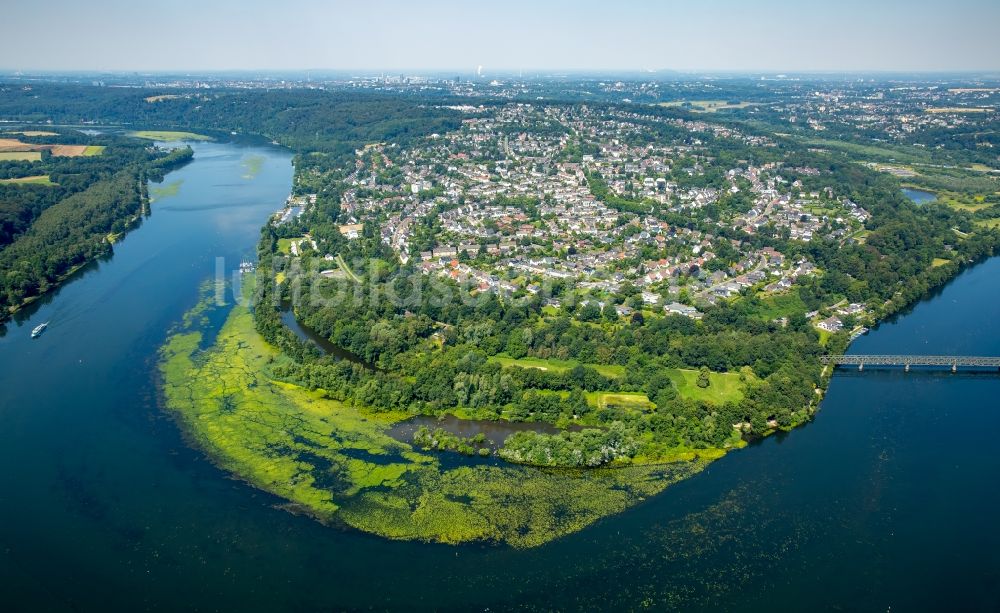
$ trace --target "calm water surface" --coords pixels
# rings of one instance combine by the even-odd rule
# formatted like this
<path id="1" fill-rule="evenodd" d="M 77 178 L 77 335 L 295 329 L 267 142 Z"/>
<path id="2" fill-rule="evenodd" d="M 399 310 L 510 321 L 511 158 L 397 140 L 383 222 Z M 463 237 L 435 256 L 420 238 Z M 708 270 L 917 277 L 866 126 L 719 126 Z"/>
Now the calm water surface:
<path id="1" fill-rule="evenodd" d="M 903 188 L 902 191 L 905 196 L 918 205 L 934 201 L 937 197 L 937 194 L 933 192 L 924 190 L 909 188 Z"/>
<path id="2" fill-rule="evenodd" d="M 155 356 L 171 325 L 197 301 L 199 284 L 212 277 L 219 255 L 232 267 L 252 254 L 261 223 L 285 200 L 291 181 L 290 155 L 276 148 L 196 142 L 196 161 L 166 179 L 182 181 L 179 192 L 154 203 L 152 216 L 117 247 L 113 258 L 95 266 L 9 326 L 0 346 L 0 584 L 4 610 L 198 610 L 486 609 L 532 608 L 735 610 L 1000 610 L 1000 548 L 997 434 L 1000 430 L 1000 379 L 995 375 L 884 371 L 838 373 L 815 422 L 728 456 L 698 475 L 633 509 L 536 550 L 519 551 L 487 546 L 456 547 L 396 542 L 326 526 L 278 508 L 281 501 L 234 481 L 190 449 L 157 404 Z M 968 271 L 937 295 L 855 342 L 853 352 L 1000 354 L 1000 258 Z M 246 179 L 245 161 L 252 156 L 264 157 L 259 175 Z M 53 323 L 42 338 L 31 341 L 29 329 L 47 319 Z"/>
<path id="3" fill-rule="evenodd" d="M 543 422 L 519 422 L 459 419 L 449 414 L 441 418 L 430 416 L 419 415 L 398 423 L 394 427 L 387 431 L 388 435 L 403 442 L 412 443 L 414 435 L 421 426 L 432 430 L 441 429 L 463 438 L 468 438 L 483 434 L 489 447 L 495 450 L 502 446 L 505 440 L 514 433 L 530 431 L 553 434 L 562 431 L 553 425 Z M 569 428 L 576 431 L 581 428 Z"/>

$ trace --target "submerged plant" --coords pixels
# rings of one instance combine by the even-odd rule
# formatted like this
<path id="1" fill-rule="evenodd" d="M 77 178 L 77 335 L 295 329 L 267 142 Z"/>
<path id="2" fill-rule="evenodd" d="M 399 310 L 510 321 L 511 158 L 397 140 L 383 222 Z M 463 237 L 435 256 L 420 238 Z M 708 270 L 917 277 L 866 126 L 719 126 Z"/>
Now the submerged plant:
<path id="1" fill-rule="evenodd" d="M 690 453 L 669 464 L 583 470 L 538 468 L 524 465 L 443 464 L 439 455 L 422 448 L 467 448 L 468 455 L 489 453 L 484 437 L 464 439 L 439 431 L 419 431 L 414 446 L 395 440 L 386 432 L 409 414 L 371 411 L 328 398 L 323 389 L 311 390 L 278 380 L 273 373 L 290 360 L 259 337 L 249 308 L 233 305 L 212 346 L 201 350 L 203 317 L 187 317 L 162 348 L 160 366 L 166 407 L 178 420 L 188 437 L 220 466 L 257 487 L 285 498 L 324 522 L 337 522 L 389 538 L 444 542 L 493 541 L 520 547 L 535 546 L 586 527 L 602 517 L 619 512 L 704 468 L 711 456 Z M 595 455 L 581 456 L 581 467 L 636 453 L 634 448 L 621 445 L 620 433 L 613 429 L 601 434 L 575 433 L 565 440 L 592 444 Z M 209 308 L 202 304 L 193 310 L 200 314 Z"/>

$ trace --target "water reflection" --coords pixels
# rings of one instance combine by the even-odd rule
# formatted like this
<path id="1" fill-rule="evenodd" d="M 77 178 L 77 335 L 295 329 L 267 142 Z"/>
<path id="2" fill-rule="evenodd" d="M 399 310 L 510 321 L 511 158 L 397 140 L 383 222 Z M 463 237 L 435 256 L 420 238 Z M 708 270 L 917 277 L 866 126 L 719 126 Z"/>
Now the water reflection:
<path id="1" fill-rule="evenodd" d="M 325 337 L 297 320 L 294 311 L 289 303 L 283 303 L 281 309 L 281 319 L 285 326 L 294 332 L 299 338 L 312 342 L 326 353 L 339 359 L 349 361 L 363 366 L 371 370 L 376 370 L 376 367 L 359 356 L 333 343 Z"/>
<path id="2" fill-rule="evenodd" d="M 541 422 L 514 422 L 503 420 L 494 421 L 488 420 L 461 419 L 452 415 L 440 417 L 420 415 L 397 424 L 387 432 L 392 437 L 403 442 L 412 443 L 414 434 L 422 425 L 432 430 L 439 428 L 463 438 L 473 437 L 481 433 L 485 436 L 489 447 L 495 450 L 501 447 L 506 438 L 515 433 L 529 431 L 548 434 L 560 433 L 562 430 L 549 423 Z M 568 430 L 580 430 L 580 426 L 571 426 Z"/>
<path id="3" fill-rule="evenodd" d="M 937 195 L 936 193 L 925 190 L 910 188 L 903 188 L 902 191 L 904 195 L 916 204 L 921 205 L 933 201 L 937 199 Z"/>

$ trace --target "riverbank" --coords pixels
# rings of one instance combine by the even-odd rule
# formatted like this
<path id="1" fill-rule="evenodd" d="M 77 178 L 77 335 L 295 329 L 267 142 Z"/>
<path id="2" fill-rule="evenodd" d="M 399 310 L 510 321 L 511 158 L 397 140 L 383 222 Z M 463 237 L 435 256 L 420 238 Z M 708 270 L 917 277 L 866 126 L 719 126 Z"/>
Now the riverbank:
<path id="1" fill-rule="evenodd" d="M 305 513 L 324 523 L 349 527 L 390 539 L 447 543 L 492 542 L 519 548 L 536 547 L 581 530 L 633 506 L 694 475 L 727 454 L 722 450 L 680 450 L 668 463 L 661 457 L 620 467 L 595 469 L 546 469 L 503 462 L 492 455 L 486 459 L 463 457 L 455 453 L 424 451 L 399 438 L 400 428 L 406 431 L 410 413 L 376 413 L 330 398 L 324 389 L 311 390 L 280 381 L 273 371 L 291 360 L 266 343 L 256 331 L 250 309 L 240 306 L 231 307 L 216 335 L 204 323 L 218 318 L 213 310 L 230 308 L 210 305 L 206 298 L 173 333 L 162 351 L 159 369 L 163 381 L 164 403 L 194 446 L 206 453 L 216 465 L 253 486 L 285 499 L 288 510 Z M 820 407 L 836 372 L 825 370 L 809 413 L 813 416 Z M 772 427 L 764 436 L 782 430 Z"/>
<path id="2" fill-rule="evenodd" d="M 116 256 L 62 287 L 56 299 L 41 301 L 0 340 L 0 370 L 7 402 L 0 407 L 0 482 L 6 501 L 0 508 L 0 567 L 7 579 L 5 601 L 28 610 L 104 610 L 109 589 L 123 608 L 181 610 L 192 606 L 216 610 L 464 610 L 468 609 L 749 611 L 795 609 L 992 610 L 997 599 L 991 578 L 1000 571 L 995 512 L 1000 492 L 989 486 L 1000 472 L 1000 457 L 994 451 L 1000 416 L 995 407 L 1000 381 L 996 375 L 838 370 L 816 418 L 791 434 L 778 433 L 725 457 L 657 495 L 539 547 L 455 546 L 383 538 L 354 529 L 339 529 L 285 509 L 288 502 L 217 468 L 158 401 L 157 353 L 168 331 L 197 300 L 196 288 L 213 274 L 216 256 L 233 265 L 250 255 L 261 224 L 289 191 L 292 157 L 282 150 L 209 143 L 196 146 L 197 160 L 169 179 L 185 179 L 178 195 L 154 204 L 157 212 L 116 246 Z M 972 268 L 851 344 L 850 352 L 1000 355 L 1000 257 Z M 263 153 L 273 157 L 253 182 L 241 180 L 243 155 Z M 211 311 L 203 342 L 211 341 L 229 313 Z M 31 327 L 49 319 L 54 323 L 41 339 L 30 340 Z M 466 458 L 437 454 L 438 462 L 458 464 Z"/>
<path id="3" fill-rule="evenodd" d="M 695 474 L 728 452 L 722 449 L 664 449 L 654 457 L 636 455 L 629 463 L 600 469 L 550 469 L 500 461 L 492 452 L 484 459 L 421 449 L 398 436 L 413 415 L 406 412 L 375 412 L 335 398 L 320 386 L 312 390 L 283 381 L 279 372 L 293 361 L 258 335 L 250 309 L 239 306 L 213 316 L 203 314 L 217 307 L 206 305 L 172 334 L 162 353 L 160 367 L 165 393 L 165 404 L 192 441 L 220 467 L 258 488 L 286 499 L 288 508 L 311 515 L 324 523 L 342 525 L 392 539 L 448 543 L 483 542 L 503 543 L 518 548 L 535 547 L 578 531 L 605 517 L 618 513 Z M 925 280 L 920 297 L 905 291 L 879 310 L 885 317 L 900 311 L 959 273 L 966 263 L 957 261 L 939 268 Z M 835 373 L 825 368 L 806 411 L 807 417 L 782 428 L 776 424 L 751 438 L 753 442 L 813 421 Z M 198 322 L 224 317 L 217 337 Z"/>
<path id="4" fill-rule="evenodd" d="M 5 257 L 23 246 L 23 240 L 31 245 L 5 262 L 13 274 L 14 267 L 22 277 L 31 267 L 28 263 L 41 251 L 48 252 L 48 263 L 44 273 L 34 279 L 36 292 L 23 298 L 19 303 L 7 306 L 0 320 L 5 321 L 18 312 L 58 288 L 89 264 L 112 255 L 114 244 L 136 227 L 151 213 L 147 178 L 162 178 L 163 174 L 187 164 L 193 157 L 192 149 L 174 149 L 166 155 L 141 164 L 128 167 L 109 179 L 94 182 L 84 190 L 69 196 L 46 209 L 27 230 L 6 247 Z M 48 266 L 58 270 L 61 264 L 52 259 L 52 252 L 61 256 L 64 251 L 75 255 L 61 265 L 77 260 L 59 274 L 48 278 Z M 83 238 L 72 233 L 82 229 L 97 246 Z M 84 208 L 90 213 L 80 217 Z M 66 226 L 72 227 L 73 231 L 67 231 Z"/>
<path id="5" fill-rule="evenodd" d="M 0 323 L 9 319 L 17 313 L 56 290 L 87 266 L 103 258 L 110 257 L 110 254 L 97 253 L 72 266 L 49 282 L 42 291 L 27 297 L 18 304 L 8 307 L 4 316 L 0 318 Z M 109 234 L 105 237 L 109 250 L 121 238 L 131 230 L 138 226 L 142 219 L 149 214 L 149 199 L 146 190 L 142 189 L 140 193 L 140 201 L 138 205 L 138 212 L 127 218 L 124 223 L 124 228 L 121 232 Z"/>
<path id="6" fill-rule="evenodd" d="M 237 306 L 230 312 L 217 315 L 227 321 L 215 341 L 198 328 L 181 329 L 171 336 L 162 356 L 161 372 L 167 392 L 165 401 L 194 441 L 223 468 L 326 522 L 341 523 L 392 538 L 446 542 L 497 541 L 520 547 L 534 546 L 570 533 L 634 504 L 653 492 L 645 485 L 653 471 L 670 470 L 679 478 L 689 476 L 742 443 L 741 434 L 755 439 L 802 425 L 812 419 L 827 389 L 833 371 L 819 372 L 813 330 L 786 326 L 757 327 L 755 335 L 778 334 L 785 328 L 808 346 L 780 377 L 775 377 L 776 391 L 764 400 L 749 398 L 746 412 L 719 405 L 682 406 L 668 414 L 671 398 L 657 401 L 659 413 L 651 402 L 629 415 L 610 412 L 601 418 L 608 428 L 591 430 L 591 439 L 567 433 L 544 437 L 525 433 L 516 441 L 521 447 L 497 453 L 513 462 L 503 464 L 489 454 L 487 463 L 468 461 L 454 454 L 431 454 L 386 433 L 409 415 L 413 374 L 384 377 L 369 376 L 349 365 L 318 363 L 316 351 L 304 351 L 276 317 L 256 329 L 249 311 Z M 872 305 L 877 317 L 893 313 L 958 271 L 963 263 L 958 259 L 927 272 L 908 273 L 899 292 L 882 305 Z M 425 395 L 412 412 L 456 413 L 464 410 L 466 399 L 442 404 Z M 515 506 L 533 519 L 509 518 L 515 482 L 531 483 Z M 586 502 L 572 497 L 557 504 L 547 496 L 549 492 L 582 491 L 581 483 L 592 489 Z M 520 406 L 519 422 L 555 418 L 536 414 L 534 406 Z M 574 474 L 575 488 L 544 482 L 553 474 Z M 674 423 L 694 424 L 674 437 L 652 438 Z M 635 416 L 627 436 L 603 436 Z M 560 388 L 544 381 L 548 395 L 531 395 L 531 400 L 555 398 Z M 443 371 L 461 356 L 442 353 L 437 368 Z M 489 407 L 501 419 L 514 402 Z M 847 346 L 846 334 L 840 334 L 826 350 Z M 715 438 L 683 436 L 706 427 Z M 605 464 L 607 469 L 582 471 L 564 468 Z M 632 393 L 642 385 L 631 381 L 628 388 L 610 387 L 614 391 Z M 349 271 L 341 254 L 334 256 L 356 283 L 362 279 Z M 609 389 L 608 383 L 597 381 L 584 389 Z M 450 393 L 454 380 L 446 380 L 440 386 Z M 576 412 L 567 409 L 564 420 L 577 419 Z M 780 394 L 795 404 L 790 409 L 781 402 Z M 351 347 L 362 356 L 378 353 Z M 632 492 L 622 500 L 617 487 Z M 940 230 L 948 240 L 952 232 L 945 226 Z M 793 370 L 814 370 L 803 377 Z M 782 337 L 782 342 L 795 343 L 799 339 Z M 356 309 L 344 319 L 360 317 Z M 275 346 L 256 333 L 260 329 Z M 589 413 L 581 401 L 579 414 Z M 764 363 L 762 373 L 775 366 Z M 429 368 L 421 376 L 433 378 Z"/>
<path id="7" fill-rule="evenodd" d="M 504 463 L 496 459 L 463 462 L 395 440 L 388 431 L 411 415 L 404 413 L 373 413 L 327 397 L 323 389 L 313 391 L 276 380 L 272 371 L 288 360 L 256 333 L 250 309 L 233 306 L 213 343 L 206 345 L 206 333 L 200 327 L 214 307 L 203 301 L 195 315 L 173 332 L 162 351 L 159 369 L 163 381 L 164 403 L 193 442 L 221 467 L 258 488 L 288 499 L 289 508 L 307 513 L 326 523 L 341 524 L 392 539 L 457 543 L 479 541 L 505 543 L 515 547 L 534 547 L 585 528 L 600 519 L 619 512 L 702 470 L 718 453 L 692 451 L 674 463 L 587 470 L 547 470 Z"/>

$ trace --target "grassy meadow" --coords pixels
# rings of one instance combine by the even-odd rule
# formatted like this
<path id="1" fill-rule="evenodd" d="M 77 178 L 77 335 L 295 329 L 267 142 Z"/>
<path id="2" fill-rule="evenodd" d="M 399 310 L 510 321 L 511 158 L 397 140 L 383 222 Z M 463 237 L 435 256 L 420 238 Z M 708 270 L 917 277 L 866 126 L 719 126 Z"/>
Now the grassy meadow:
<path id="1" fill-rule="evenodd" d="M 211 137 L 190 132 L 180 131 L 141 130 L 130 132 L 129 136 L 143 139 L 170 142 L 183 141 L 187 140 L 194 141 L 204 141 L 211 140 Z"/>
<path id="2" fill-rule="evenodd" d="M 48 175 L 36 175 L 32 176 L 4 179 L 0 179 L 0 183 L 9 184 L 53 185 L 57 185 L 53 183 Z"/>
<path id="3" fill-rule="evenodd" d="M 533 368 L 545 371 L 559 373 L 567 371 L 579 365 L 579 362 L 570 360 L 545 359 L 528 357 L 517 359 L 502 355 L 489 357 L 489 361 L 498 363 L 505 368 L 510 367 Z M 607 378 L 623 378 L 625 374 L 624 366 L 616 365 L 582 364 L 593 369 Z"/>

